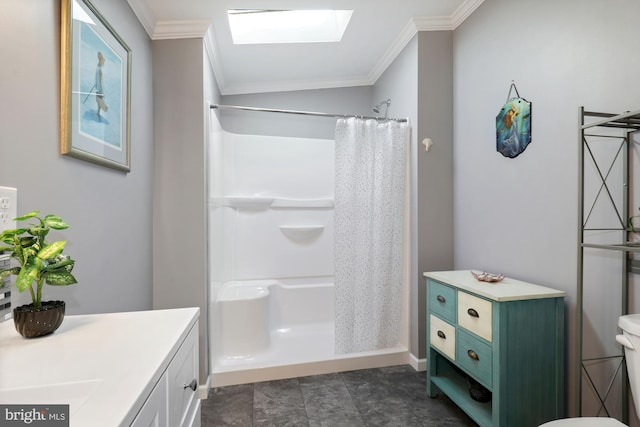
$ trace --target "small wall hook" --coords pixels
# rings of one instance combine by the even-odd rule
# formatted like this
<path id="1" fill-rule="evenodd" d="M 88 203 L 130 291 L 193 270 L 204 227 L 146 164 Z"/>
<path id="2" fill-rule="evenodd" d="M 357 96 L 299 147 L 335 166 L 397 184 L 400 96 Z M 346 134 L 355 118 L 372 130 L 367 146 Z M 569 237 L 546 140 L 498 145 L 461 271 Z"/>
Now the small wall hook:
<path id="1" fill-rule="evenodd" d="M 428 152 L 433 144 L 433 142 L 430 138 L 426 138 L 422 140 L 422 143 L 425 147 L 425 151 Z"/>

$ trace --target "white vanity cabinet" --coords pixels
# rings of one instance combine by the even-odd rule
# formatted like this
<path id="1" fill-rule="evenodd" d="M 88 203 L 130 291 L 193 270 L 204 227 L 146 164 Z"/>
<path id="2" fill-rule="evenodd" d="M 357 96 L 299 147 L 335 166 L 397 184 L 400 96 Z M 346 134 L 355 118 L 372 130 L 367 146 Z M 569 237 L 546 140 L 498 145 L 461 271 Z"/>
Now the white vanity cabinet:
<path id="1" fill-rule="evenodd" d="M 200 402 L 197 395 L 198 363 L 198 329 L 196 323 L 192 328 L 153 390 L 142 408 L 131 425 L 133 427 L 156 427 L 167 426 L 200 427 Z"/>
<path id="2" fill-rule="evenodd" d="M 134 427 L 158 427 L 167 426 L 168 413 L 167 396 L 167 377 L 166 372 L 160 379 L 147 399 L 147 400 L 135 419 L 131 426 Z"/>
<path id="3" fill-rule="evenodd" d="M 25 339 L 17 333 L 11 320 L 0 324 L 0 401 L 4 404 L 68 404 L 70 427 L 113 427 L 117 426 L 200 427 L 200 401 L 198 397 L 198 308 L 178 309 L 88 315 L 66 316 L 60 328 L 50 336 L 33 339 Z"/>

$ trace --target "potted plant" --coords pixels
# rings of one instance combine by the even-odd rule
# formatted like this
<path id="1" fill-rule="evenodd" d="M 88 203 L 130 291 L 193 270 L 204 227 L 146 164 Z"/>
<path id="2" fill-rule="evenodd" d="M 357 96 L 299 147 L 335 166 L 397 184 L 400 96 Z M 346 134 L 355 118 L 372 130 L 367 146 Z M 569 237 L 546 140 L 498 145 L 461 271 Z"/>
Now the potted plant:
<path id="1" fill-rule="evenodd" d="M 640 218 L 640 215 L 629 216 L 628 222 L 629 228 L 631 232 L 635 233 L 639 231 L 634 225 L 634 219 L 639 218 Z M 639 209 L 640 211 L 640 208 Z"/>
<path id="2" fill-rule="evenodd" d="M 25 337 L 29 338 L 47 335 L 54 332 L 61 324 L 64 316 L 65 306 L 64 301 L 42 301 L 42 288 L 45 283 L 54 286 L 64 286 L 78 283 L 71 273 L 75 263 L 68 255 L 62 254 L 67 240 L 60 240 L 48 243 L 45 239 L 51 229 L 62 230 L 70 227 L 58 215 L 39 216 L 39 211 L 34 211 L 13 220 L 18 221 L 32 220 L 28 227 L 6 230 L 0 233 L 0 245 L 4 244 L 8 246 L 0 246 L 0 250 L 10 253 L 11 258 L 18 262 L 20 266 L 11 266 L 0 269 L 0 280 L 4 280 L 8 275 L 16 275 L 15 287 L 21 292 L 29 289 L 33 303 L 14 308 L 14 323 L 19 333 Z"/>

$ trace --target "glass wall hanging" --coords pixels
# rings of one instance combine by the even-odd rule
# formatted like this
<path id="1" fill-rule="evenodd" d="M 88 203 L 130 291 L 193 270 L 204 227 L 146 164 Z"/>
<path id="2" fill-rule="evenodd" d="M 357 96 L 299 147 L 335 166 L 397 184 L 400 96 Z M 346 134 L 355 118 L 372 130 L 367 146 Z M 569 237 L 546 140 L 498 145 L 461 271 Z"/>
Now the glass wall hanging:
<path id="1" fill-rule="evenodd" d="M 512 82 L 509 91 L 506 102 L 496 117 L 496 131 L 497 151 L 506 157 L 514 158 L 521 154 L 531 142 L 531 103 L 525 99 L 520 97 L 514 82 Z M 516 97 L 511 97 L 511 90 L 515 90 Z"/>

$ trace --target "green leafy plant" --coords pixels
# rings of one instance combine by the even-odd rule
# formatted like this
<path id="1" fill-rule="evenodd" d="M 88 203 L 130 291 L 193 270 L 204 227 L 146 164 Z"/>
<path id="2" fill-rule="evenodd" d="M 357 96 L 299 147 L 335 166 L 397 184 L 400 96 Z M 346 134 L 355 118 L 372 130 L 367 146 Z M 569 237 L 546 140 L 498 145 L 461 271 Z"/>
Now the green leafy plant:
<path id="1" fill-rule="evenodd" d="M 635 215 L 628 218 L 628 225 L 630 229 L 631 232 L 635 233 L 639 231 L 634 225 L 634 219 L 639 218 L 640 218 L 640 215 Z M 639 209 L 640 211 L 640 208 Z"/>
<path id="2" fill-rule="evenodd" d="M 67 240 L 61 240 L 49 243 L 45 239 L 51 229 L 58 230 L 69 229 L 69 225 L 56 215 L 39 216 L 39 211 L 34 211 L 13 220 L 22 221 L 32 220 L 28 227 L 2 231 L 0 235 L 0 242 L 9 246 L 0 246 L 0 251 L 9 252 L 11 257 L 19 262 L 19 267 L 8 267 L 0 269 L 0 281 L 10 275 L 17 275 L 15 286 L 21 292 L 29 289 L 31 294 L 33 307 L 40 308 L 42 304 L 42 288 L 45 283 L 55 286 L 64 286 L 78 283 L 71 273 L 75 263 L 69 256 L 62 253 Z"/>

